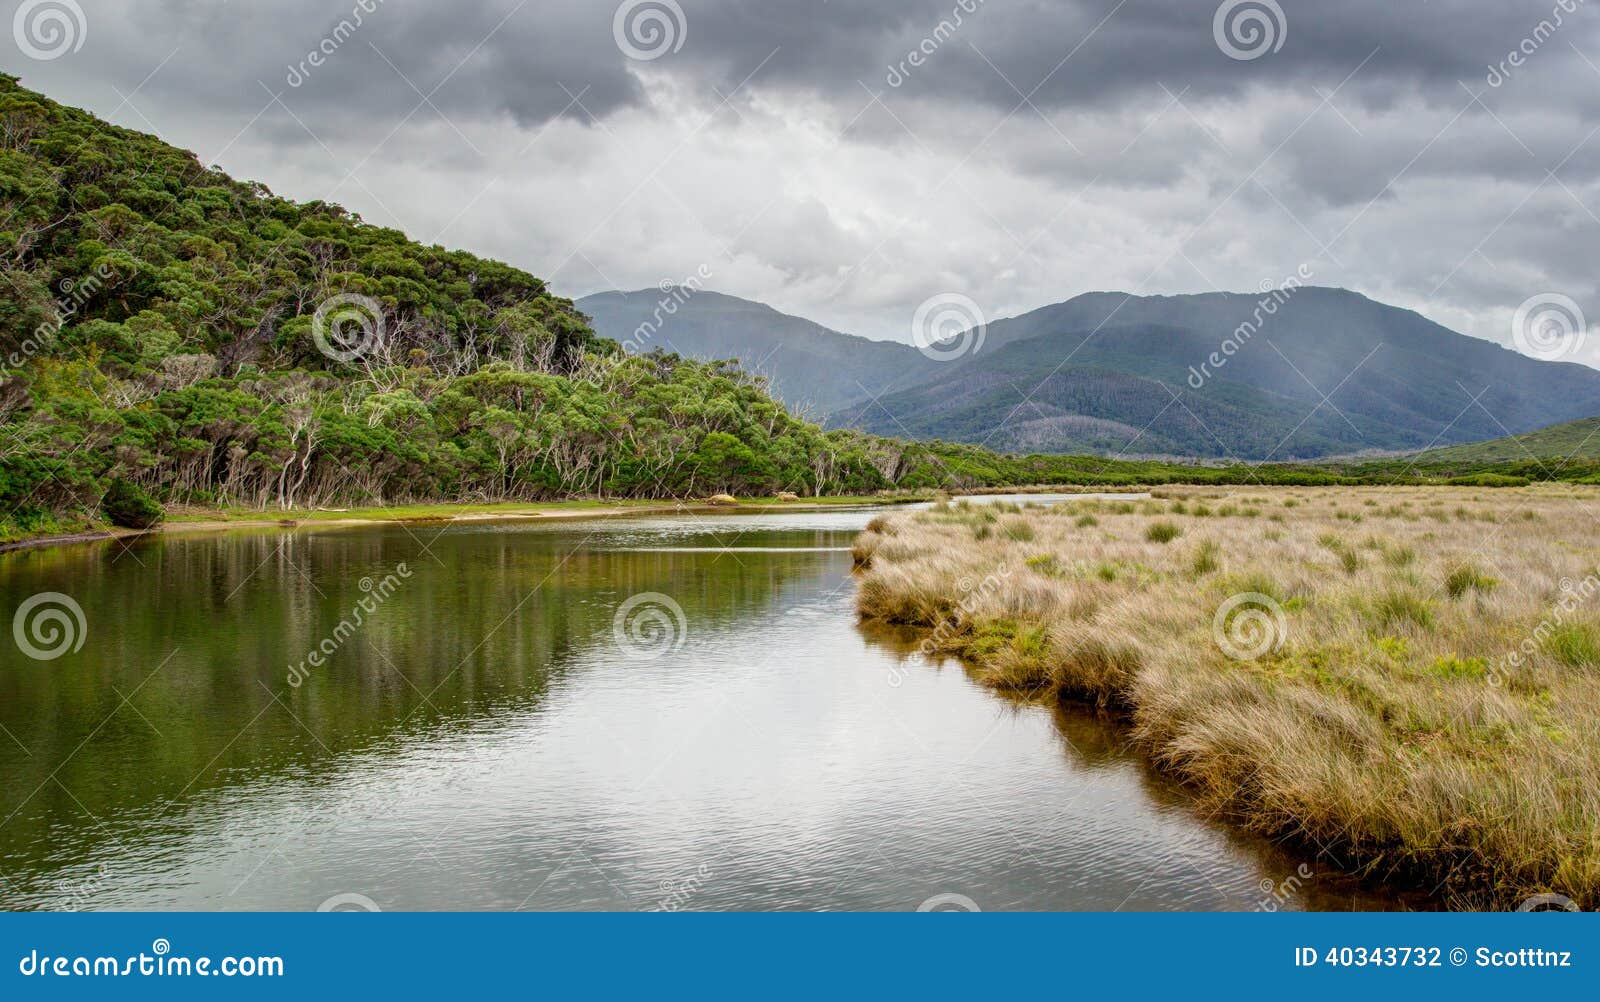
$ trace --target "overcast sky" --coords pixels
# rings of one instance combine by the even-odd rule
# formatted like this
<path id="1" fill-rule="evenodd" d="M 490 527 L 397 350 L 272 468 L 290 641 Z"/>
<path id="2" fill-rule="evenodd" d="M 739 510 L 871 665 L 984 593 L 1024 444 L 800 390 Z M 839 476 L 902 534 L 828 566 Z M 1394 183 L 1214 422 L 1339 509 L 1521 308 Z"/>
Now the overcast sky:
<path id="1" fill-rule="evenodd" d="M 1479 336 L 1511 345 L 1513 312 L 1530 297 L 1560 294 L 1600 321 L 1600 0 L 1291 0 L 1215 3 L 1205 0 L 629 0 L 288 0 L 5 0 L 15 14 L 4 66 L 50 96 L 161 137 L 288 197 L 330 199 L 414 237 L 501 258 L 546 278 L 564 296 L 677 282 L 706 267 L 712 287 L 867 336 L 908 340 L 916 306 L 941 292 L 970 296 L 991 320 L 1095 290 L 1164 293 L 1261 290 L 1306 267 L 1317 284 L 1345 286 Z M 1592 331 L 1576 360 L 1600 363 L 1600 332 Z"/>

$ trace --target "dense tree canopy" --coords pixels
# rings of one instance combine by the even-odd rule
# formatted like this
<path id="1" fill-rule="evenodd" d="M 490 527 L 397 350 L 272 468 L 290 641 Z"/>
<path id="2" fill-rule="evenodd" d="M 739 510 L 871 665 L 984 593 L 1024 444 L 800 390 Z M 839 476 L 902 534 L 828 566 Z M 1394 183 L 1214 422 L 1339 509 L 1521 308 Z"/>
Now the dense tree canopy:
<path id="1" fill-rule="evenodd" d="M 909 470 L 897 443 L 848 434 L 826 435 L 773 403 L 761 382 L 728 365 L 691 362 L 661 353 L 631 357 L 592 334 L 585 318 L 538 279 L 506 264 L 409 240 L 328 203 L 297 204 L 201 164 L 192 154 L 49 101 L 5 76 L 0 82 L 0 350 L 5 359 L 0 405 L 0 502 L 13 531 L 51 513 L 93 512 L 112 482 L 127 482 L 167 502 L 284 506 L 424 500 L 852 491 L 890 487 Z"/>

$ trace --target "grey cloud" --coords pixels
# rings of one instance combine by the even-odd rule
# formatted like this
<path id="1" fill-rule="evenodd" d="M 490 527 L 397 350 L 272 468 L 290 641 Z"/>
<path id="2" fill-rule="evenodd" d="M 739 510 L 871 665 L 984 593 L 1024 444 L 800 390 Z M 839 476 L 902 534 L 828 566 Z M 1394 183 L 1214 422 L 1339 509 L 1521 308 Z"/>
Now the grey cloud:
<path id="1" fill-rule="evenodd" d="M 1600 163 L 1587 145 L 1599 107 L 1600 16 L 1584 6 L 1492 88 L 1485 75 L 1532 36 L 1563 0 L 1284 0 L 1283 48 L 1249 61 L 1230 59 L 1213 39 L 1214 0 L 684 0 L 682 48 L 645 62 L 628 59 L 613 37 L 613 0 L 276 0 L 266 3 L 149 0 L 88 4 L 84 50 L 50 62 L 29 61 L 12 47 L 0 60 L 50 96 L 152 132 L 294 197 L 336 199 L 381 223 L 499 256 L 551 278 L 568 295 L 675 280 L 710 261 L 718 289 L 776 303 L 845 329 L 902 338 L 914 304 L 936 291 L 965 290 L 995 315 L 1036 307 L 1094 287 L 1146 292 L 1251 289 L 1315 258 L 1318 282 L 1346 285 L 1504 341 L 1504 320 L 1522 297 L 1563 290 L 1600 317 L 1591 263 L 1600 244 Z M 894 87 L 884 77 L 962 6 L 964 23 Z M 318 67 L 299 67 L 362 4 L 377 8 Z"/>

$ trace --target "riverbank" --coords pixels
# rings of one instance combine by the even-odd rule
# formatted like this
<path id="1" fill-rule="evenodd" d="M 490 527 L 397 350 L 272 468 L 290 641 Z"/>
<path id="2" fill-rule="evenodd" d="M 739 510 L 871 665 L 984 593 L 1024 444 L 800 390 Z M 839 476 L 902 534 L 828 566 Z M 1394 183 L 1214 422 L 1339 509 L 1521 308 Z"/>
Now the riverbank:
<path id="1" fill-rule="evenodd" d="M 1486 491 L 1427 489 L 1166 490 L 1146 503 L 1073 502 L 1046 509 L 954 505 L 914 514 L 880 516 L 856 543 L 861 616 L 932 628 L 924 649 L 963 657 L 978 680 L 1029 698 L 1089 700 L 1126 714 L 1136 742 L 1160 768 L 1195 788 L 1214 812 L 1249 830 L 1313 846 L 1329 864 L 1434 889 L 1458 904 L 1512 907 L 1534 893 L 1556 892 L 1592 909 L 1600 900 L 1600 545 L 1591 529 L 1600 491 L 1554 486 Z"/>
<path id="2" fill-rule="evenodd" d="M 0 542 L 0 553 L 17 550 L 161 534 L 207 532 L 249 528 L 348 527 L 381 524 L 439 524 L 501 520 L 599 518 L 639 514 L 761 512 L 777 509 L 802 510 L 857 505 L 897 505 L 933 500 L 931 492 L 907 492 L 887 495 L 821 497 L 786 500 L 775 498 L 737 499 L 736 503 L 713 503 L 703 500 L 610 500 L 586 499 L 553 502 L 451 503 L 358 507 L 343 509 L 292 509 L 288 510 L 218 509 L 184 506 L 168 507 L 166 520 L 151 530 L 122 529 L 89 519 L 74 523 L 53 523 L 37 531 Z"/>

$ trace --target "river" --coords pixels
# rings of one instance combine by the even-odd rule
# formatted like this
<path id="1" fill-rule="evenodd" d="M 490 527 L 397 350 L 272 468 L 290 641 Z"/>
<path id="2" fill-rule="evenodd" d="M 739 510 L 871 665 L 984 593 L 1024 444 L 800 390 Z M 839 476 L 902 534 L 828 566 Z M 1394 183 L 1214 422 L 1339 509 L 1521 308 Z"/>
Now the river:
<path id="1" fill-rule="evenodd" d="M 921 658 L 914 634 L 856 622 L 848 545 L 877 509 L 166 534 L 0 555 L 0 611 L 22 614 L 0 641 L 0 901 L 7 909 L 390 910 L 531 909 L 1153 910 L 1387 908 L 1399 901 L 1308 856 L 1225 829 L 1129 750 L 1124 726 L 1087 710 L 1019 705 L 972 683 L 958 664 Z"/>

